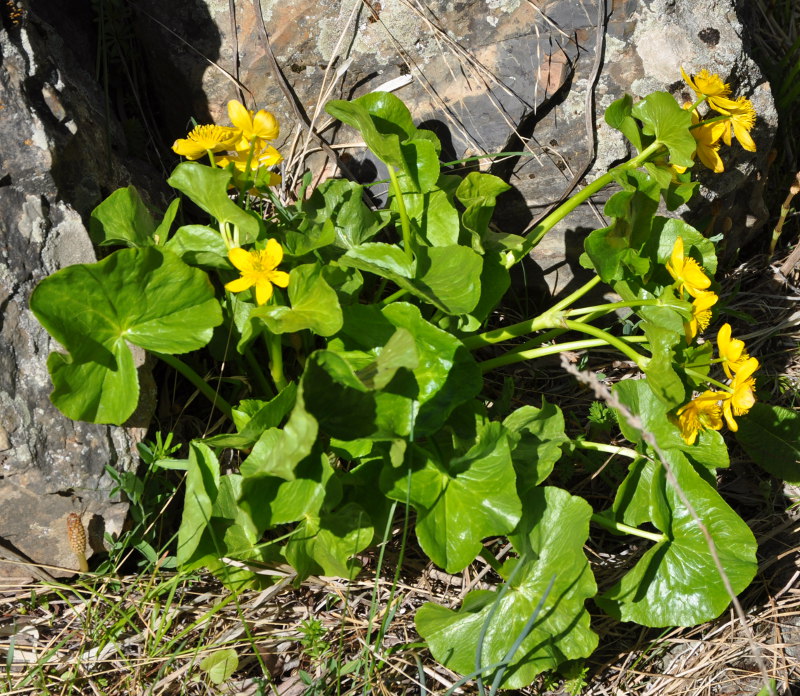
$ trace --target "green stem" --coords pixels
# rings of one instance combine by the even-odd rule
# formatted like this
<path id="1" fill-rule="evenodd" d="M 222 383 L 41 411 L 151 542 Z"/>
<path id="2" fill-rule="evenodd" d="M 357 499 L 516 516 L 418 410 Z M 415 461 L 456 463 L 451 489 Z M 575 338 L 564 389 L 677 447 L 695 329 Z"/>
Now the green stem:
<path id="1" fill-rule="evenodd" d="M 262 392 L 266 397 L 271 399 L 275 396 L 275 392 L 269 383 L 260 365 L 250 350 L 246 350 L 244 355 L 250 369 L 250 373 L 254 378 Z"/>
<path id="2" fill-rule="evenodd" d="M 381 300 L 381 304 L 387 305 L 405 295 L 408 291 L 404 289 L 400 289 L 392 294 Z"/>
<path id="3" fill-rule="evenodd" d="M 573 440 L 572 444 L 576 447 L 593 451 L 605 452 L 611 454 L 624 456 L 633 459 L 637 459 L 642 455 L 630 448 L 591 441 L 581 440 Z"/>
<path id="4" fill-rule="evenodd" d="M 175 356 L 156 352 L 150 351 L 152 355 L 158 358 L 174 369 L 188 379 L 200 393 L 204 395 L 207 399 L 227 417 L 232 420 L 232 407 L 196 372 L 191 367 Z"/>
<path id="5" fill-rule="evenodd" d="M 635 157 L 601 176 L 568 199 L 540 222 L 529 234 L 522 245 L 521 249 L 515 252 L 515 263 L 522 260 L 554 226 L 580 205 L 613 181 L 619 172 L 638 168 L 664 147 L 657 139 Z"/>
<path id="6" fill-rule="evenodd" d="M 618 522 L 610 520 L 598 514 L 592 514 L 591 521 L 611 531 L 621 532 L 633 535 L 659 543 L 667 540 L 667 536 L 661 533 L 654 533 L 643 530 Z"/>
<path id="7" fill-rule="evenodd" d="M 478 363 L 483 373 L 495 368 L 506 365 L 564 352 L 605 346 L 609 343 L 602 339 L 585 339 L 540 347 L 522 351 L 513 350 L 498 357 Z M 646 336 L 634 336 L 623 339 L 630 343 L 642 343 L 647 342 Z"/>
<path id="8" fill-rule="evenodd" d="M 723 389 L 728 392 L 732 392 L 733 391 L 731 387 L 721 382 L 702 373 L 688 367 L 684 367 L 684 372 L 688 375 L 692 376 L 702 382 L 708 382 Z"/>
<path id="9" fill-rule="evenodd" d="M 413 262 L 412 234 L 410 220 L 405 205 L 402 191 L 400 187 L 396 172 L 392 166 L 388 166 L 393 194 L 397 203 L 398 211 L 400 216 L 403 239 L 404 250 L 408 259 Z"/>
<path id="10" fill-rule="evenodd" d="M 639 368 L 645 370 L 650 359 L 636 351 L 632 348 L 623 340 L 610 334 L 602 329 L 589 324 L 567 319 L 562 321 L 564 327 L 568 329 L 588 334 L 603 340 L 616 348 L 636 363 Z"/>
<path id="11" fill-rule="evenodd" d="M 283 358 L 281 340 L 281 335 L 273 334 L 265 330 L 262 335 L 263 335 L 268 351 L 270 363 L 270 374 L 278 392 L 282 391 L 288 384 L 283 368 Z"/>
<path id="12" fill-rule="evenodd" d="M 586 294 L 593 288 L 601 282 L 600 275 L 596 275 L 582 286 L 566 297 L 554 305 L 551 309 L 551 311 L 560 311 L 565 309 Z"/>
<path id="13" fill-rule="evenodd" d="M 606 314 L 618 309 L 645 306 L 659 305 L 662 301 L 656 297 L 650 299 L 646 299 L 631 301 L 623 301 L 573 309 L 565 311 L 565 315 L 570 316 L 580 316 L 596 312 L 600 312 Z"/>
<path id="14" fill-rule="evenodd" d="M 500 574 L 502 566 L 495 556 L 493 556 L 484 546 L 481 550 L 479 555 L 491 566 L 494 571 Z"/>

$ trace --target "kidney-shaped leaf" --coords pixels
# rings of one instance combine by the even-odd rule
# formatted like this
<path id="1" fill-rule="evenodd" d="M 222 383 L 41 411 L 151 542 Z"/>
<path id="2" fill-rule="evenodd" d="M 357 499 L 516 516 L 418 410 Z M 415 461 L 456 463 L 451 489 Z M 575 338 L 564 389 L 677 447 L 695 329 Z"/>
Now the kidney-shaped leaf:
<path id="1" fill-rule="evenodd" d="M 98 263 L 69 266 L 44 279 L 31 295 L 30 306 L 37 318 L 53 337 L 67 349 L 69 355 L 51 354 L 48 365 L 55 388 L 51 396 L 54 404 L 69 418 L 94 422 L 121 424 L 132 414 L 138 401 L 138 383 L 128 342 L 152 351 L 171 354 L 185 353 L 206 345 L 211 338 L 213 328 L 222 322 L 221 310 L 205 272 L 189 267 L 173 254 L 151 247 L 119 250 Z"/>
<path id="2" fill-rule="evenodd" d="M 595 594 L 596 586 L 583 549 L 589 530 L 590 507 L 584 500 L 554 487 L 531 488 L 524 498 L 524 516 L 518 533 L 510 538 L 522 556 L 509 565 L 516 566 L 509 577 L 509 586 L 495 592 L 482 590 L 469 593 L 457 612 L 434 604 L 426 604 L 418 610 L 416 617 L 417 631 L 426 639 L 435 659 L 464 675 L 477 670 L 476 656 L 481 634 L 485 631 L 481 653 L 481 667 L 498 663 L 505 659 L 516 640 L 527 627 L 528 632 L 510 662 L 501 684 L 504 689 L 521 688 L 530 684 L 539 673 L 556 667 L 564 661 L 586 657 L 597 647 L 598 637 L 589 627 L 590 617 L 584 606 L 585 600 Z M 538 605 L 543 600 L 543 604 L 535 621 L 528 625 Z M 488 671 L 483 678 L 492 684 L 494 671 Z"/>
<path id="3" fill-rule="evenodd" d="M 464 455 L 445 462 L 435 461 L 432 454 L 418 446 L 412 449 L 414 464 L 409 475 L 404 469 L 386 471 L 382 483 L 387 489 L 387 497 L 401 501 L 408 501 L 417 511 L 416 534 L 421 546 L 431 559 L 449 573 L 458 572 L 474 560 L 481 548 L 481 540 L 486 537 L 511 532 L 521 515 L 521 504 L 516 491 L 516 477 L 511 459 L 507 431 L 498 423 L 491 423 L 480 435 L 477 442 Z"/>
<path id="4" fill-rule="evenodd" d="M 291 333 L 307 329 L 321 336 L 332 336 L 342 327 L 342 312 L 336 292 L 329 286 L 322 275 L 320 264 L 305 264 L 291 269 L 288 290 L 291 307 L 280 305 L 266 305 L 252 310 L 250 317 L 260 317 L 273 334 Z"/>
<path id="5" fill-rule="evenodd" d="M 111 245 L 116 244 L 134 247 L 148 246 L 154 243 L 153 235 L 156 229 L 156 224 L 134 185 L 114 191 L 91 212 L 89 231 L 92 241 L 98 245 Z"/>
<path id="6" fill-rule="evenodd" d="M 642 474 L 641 481 L 651 486 L 651 520 L 667 537 L 649 549 L 629 572 L 614 586 L 595 601 L 612 616 L 623 621 L 632 621 L 649 627 L 688 626 L 699 624 L 718 617 L 729 604 L 730 598 L 714 563 L 702 530 L 667 480 L 660 465 L 650 463 L 644 466 L 659 466 L 652 475 Z M 749 586 L 757 570 L 756 555 L 757 544 L 748 526 L 725 502 L 716 490 L 697 473 L 684 455 L 674 449 L 666 452 L 679 485 L 712 537 L 722 565 L 736 594 Z M 644 507 L 639 503 L 638 516 L 644 512 Z"/>

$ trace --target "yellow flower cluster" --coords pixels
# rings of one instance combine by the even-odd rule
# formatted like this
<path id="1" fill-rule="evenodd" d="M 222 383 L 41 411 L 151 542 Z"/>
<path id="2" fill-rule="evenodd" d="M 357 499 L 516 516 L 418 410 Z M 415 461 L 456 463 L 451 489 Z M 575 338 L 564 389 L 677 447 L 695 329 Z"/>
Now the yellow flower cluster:
<path id="1" fill-rule="evenodd" d="M 289 283 L 289 274 L 275 269 L 283 261 L 283 250 L 280 244 L 274 239 L 268 239 L 265 249 L 247 251 L 241 248 L 236 247 L 229 250 L 228 255 L 230 261 L 240 272 L 241 277 L 226 284 L 225 289 L 236 294 L 254 286 L 256 305 L 262 305 L 269 301 L 273 294 L 273 284 L 285 289 Z"/>
<path id="2" fill-rule="evenodd" d="M 730 86 L 722 81 L 719 75 L 711 74 L 705 69 L 692 78 L 681 68 L 683 78 L 700 100 L 705 100 L 711 109 L 715 110 L 720 115 L 701 121 L 695 109 L 692 110 L 692 132 L 697 144 L 696 154 L 702 163 L 716 173 L 724 171 L 724 166 L 718 152 L 722 141 L 730 147 L 733 135 L 745 150 L 755 152 L 756 146 L 749 133 L 755 122 L 755 112 L 752 104 L 746 97 L 730 98 Z M 683 108 L 691 108 L 690 104 Z"/>
<path id="3" fill-rule="evenodd" d="M 717 334 L 717 347 L 724 371 L 730 380 L 726 391 L 707 390 L 676 411 L 677 424 L 686 443 L 690 445 L 694 443 L 699 432 L 706 429 L 721 430 L 724 420 L 730 430 L 737 431 L 738 427 L 734 417 L 746 414 L 755 403 L 755 379 L 752 374 L 760 367 L 757 358 L 747 356 L 743 340 L 731 338 L 731 326 L 726 323 Z"/>
<path id="4" fill-rule="evenodd" d="M 210 153 L 227 152 L 223 156 L 216 158 L 216 164 L 223 168 L 232 163 L 239 172 L 254 172 L 263 167 L 269 167 L 279 164 L 283 158 L 276 148 L 268 143 L 278 138 L 280 130 L 278 121 L 273 114 L 264 110 L 254 111 L 248 109 L 237 100 L 230 100 L 227 105 L 229 117 L 234 127 L 211 125 L 198 125 L 183 139 L 176 140 L 172 147 L 173 151 L 190 160 L 196 160 Z M 270 173 L 268 184 L 272 186 L 280 183 L 281 179 L 278 174 Z"/>
<path id="5" fill-rule="evenodd" d="M 696 261 L 685 255 L 683 240 L 679 235 L 676 240 L 669 260 L 666 265 L 667 270 L 676 282 L 676 289 L 679 294 L 687 293 L 693 298 L 691 319 L 683 325 L 687 342 L 690 345 L 698 333 L 708 327 L 711 317 L 711 307 L 716 304 L 719 298 L 714 292 L 708 290 L 711 284 L 710 280 Z"/>
<path id="6" fill-rule="evenodd" d="M 725 391 L 705 391 L 677 410 L 675 419 L 684 440 L 689 445 L 693 444 L 701 430 L 720 430 L 725 422 L 732 431 L 739 429 L 734 417 L 746 414 L 755 402 L 755 381 L 752 374 L 759 368 L 758 359 L 748 356 L 743 340 L 731 338 L 731 325 L 725 323 L 717 334 L 717 345 L 719 360 L 729 381 Z M 711 317 L 711 308 L 720 298 L 710 289 L 711 281 L 696 261 L 685 254 L 683 238 L 678 236 L 666 267 L 675 282 L 676 291 L 683 297 L 684 293 L 693 298 L 691 319 L 684 325 L 687 342 L 691 343 L 700 331 L 708 327 Z"/>

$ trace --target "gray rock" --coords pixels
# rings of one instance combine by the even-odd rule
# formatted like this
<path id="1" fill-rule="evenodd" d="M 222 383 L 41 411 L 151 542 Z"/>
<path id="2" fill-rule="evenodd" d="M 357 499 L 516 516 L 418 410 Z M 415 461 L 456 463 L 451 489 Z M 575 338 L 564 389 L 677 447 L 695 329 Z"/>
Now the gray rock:
<path id="1" fill-rule="evenodd" d="M 66 265 L 97 260 L 85 226 L 88 213 L 113 187 L 130 184 L 130 174 L 118 164 L 116 156 L 106 148 L 102 94 L 73 58 L 65 42 L 46 25 L 29 16 L 22 23 L 0 31 L 0 281 L 0 548 L 0 559 L 26 558 L 45 566 L 52 576 L 68 575 L 78 565 L 67 541 L 66 519 L 69 512 L 81 513 L 90 533 L 87 556 L 103 548 L 103 533 L 120 534 L 128 506 L 110 493 L 114 485 L 105 468 L 129 471 L 137 464 L 135 445 L 144 435 L 149 419 L 146 403 L 127 428 L 108 427 L 72 421 L 62 416 L 48 400 L 52 387 L 46 367 L 47 354 L 59 348 L 27 309 L 30 293 L 42 278 Z M 13 560 L 0 565 L 0 576 L 6 584 L 13 578 L 22 582 L 36 574 Z M 117 125 L 110 123 L 112 139 L 123 139 Z"/>
<path id="2" fill-rule="evenodd" d="M 603 109 L 626 92 L 640 97 L 656 89 L 691 98 L 678 70 L 682 64 L 689 72 L 707 68 L 731 82 L 736 93 L 751 97 L 760 118 L 754 136 L 759 149 L 756 158 L 736 145 L 726 151 L 727 173 L 704 177 L 704 201 L 716 200 L 736 231 L 758 224 L 759 201 L 742 188 L 763 163 L 778 123 L 768 84 L 747 53 L 742 37 L 746 32 L 734 0 L 615 0 L 608 5 L 603 64 L 595 90 L 596 104 L 594 133 L 587 132 L 584 115 L 596 49 L 597 0 L 466 0 L 315 2 L 308 0 L 261 0 L 260 4 L 278 64 L 306 112 L 313 115 L 328 61 L 352 60 L 345 74 L 328 93 L 328 98 L 350 98 L 378 88 L 388 81 L 408 73 L 412 82 L 398 91 L 418 121 L 436 122 L 450 135 L 447 150 L 452 158 L 510 150 L 528 150 L 528 156 L 501 161 L 483 160 L 482 167 L 506 178 L 516 187 L 500 204 L 496 222 L 507 232 L 519 232 L 560 198 L 574 172 L 581 172 L 593 155 L 592 138 L 597 142 L 595 162 L 585 178 L 590 181 L 629 152 L 623 137 L 603 123 Z M 163 87 L 173 91 L 170 119 L 175 137 L 183 137 L 189 116 L 226 123 L 225 102 L 238 96 L 234 74 L 248 90 L 249 105 L 272 110 L 281 120 L 287 146 L 299 131 L 294 114 L 269 66 L 255 3 L 235 3 L 234 17 L 226 0 L 143 0 L 138 3 L 140 34 L 149 45 L 148 54 L 162 74 L 181 76 Z M 586 273 L 576 266 L 586 231 L 605 224 L 597 211 L 584 205 L 549 234 L 532 254 L 549 289 L 560 294 L 574 285 L 573 274 Z M 335 132 L 337 142 L 353 142 L 354 134 L 343 128 Z M 746 234 L 727 245 L 733 251 L 746 241 Z M 366 156 L 356 149 L 347 152 L 359 161 Z M 600 209 L 608 193 L 595 198 Z M 703 209 L 692 211 L 695 218 L 708 213 Z M 328 121 L 323 113 L 316 123 Z"/>

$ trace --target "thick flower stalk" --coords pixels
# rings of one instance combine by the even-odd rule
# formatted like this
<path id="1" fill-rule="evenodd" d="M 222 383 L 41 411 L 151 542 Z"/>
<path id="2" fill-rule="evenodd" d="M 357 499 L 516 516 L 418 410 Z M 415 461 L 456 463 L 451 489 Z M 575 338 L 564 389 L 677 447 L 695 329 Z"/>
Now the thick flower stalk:
<path id="1" fill-rule="evenodd" d="M 289 283 L 289 274 L 275 269 L 283 260 L 283 249 L 275 239 L 269 239 L 264 250 L 246 251 L 238 247 L 230 249 L 228 253 L 229 260 L 241 272 L 241 277 L 226 284 L 225 289 L 234 293 L 242 292 L 254 286 L 256 305 L 262 305 L 269 301 L 273 294 L 273 284 L 285 289 Z"/>

